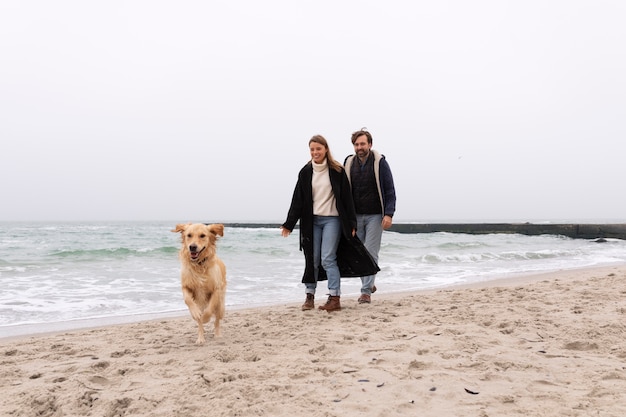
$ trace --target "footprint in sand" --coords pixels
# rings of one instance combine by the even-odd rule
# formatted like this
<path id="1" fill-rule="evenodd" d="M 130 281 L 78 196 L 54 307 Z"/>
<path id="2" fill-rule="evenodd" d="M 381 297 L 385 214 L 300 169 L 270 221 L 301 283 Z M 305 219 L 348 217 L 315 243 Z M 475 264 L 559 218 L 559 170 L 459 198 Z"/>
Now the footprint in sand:
<path id="1" fill-rule="evenodd" d="M 571 342 L 564 345 L 563 348 L 569 350 L 586 351 L 595 350 L 599 348 L 599 347 L 596 343 L 592 343 L 580 341 L 575 341 L 577 342 Z"/>

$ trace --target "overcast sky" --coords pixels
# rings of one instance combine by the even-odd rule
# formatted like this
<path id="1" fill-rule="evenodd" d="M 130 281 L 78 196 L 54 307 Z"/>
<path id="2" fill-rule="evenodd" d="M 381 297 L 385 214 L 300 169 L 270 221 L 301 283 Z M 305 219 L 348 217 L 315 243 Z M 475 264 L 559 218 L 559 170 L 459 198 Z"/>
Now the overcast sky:
<path id="1" fill-rule="evenodd" d="M 253 221 L 283 222 L 299 169 L 309 160 L 308 139 L 317 133 L 325 136 L 337 161 L 353 152 L 349 134 L 365 125 L 373 134 L 374 148 L 385 154 L 393 172 L 397 191 L 396 221 L 626 221 L 626 2 L 620 0 L 432 1 L 252 1 L 2 1 L 0 14 L 0 220 L 94 220 Z"/>

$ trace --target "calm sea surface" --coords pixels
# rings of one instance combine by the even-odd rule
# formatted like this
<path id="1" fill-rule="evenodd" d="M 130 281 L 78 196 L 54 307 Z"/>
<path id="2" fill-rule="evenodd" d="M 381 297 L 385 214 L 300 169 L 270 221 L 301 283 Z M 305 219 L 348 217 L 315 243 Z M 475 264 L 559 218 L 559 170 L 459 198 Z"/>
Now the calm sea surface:
<path id="1" fill-rule="evenodd" d="M 173 315 L 186 314 L 187 310 L 181 296 L 178 255 L 181 235 L 170 232 L 176 222 L 56 223 L 17 223 L 0 223 L 0 337 Z M 626 241 L 612 239 L 604 243 L 552 235 L 534 236 L 500 234 L 472 235 L 442 233 L 422 234 L 404 234 L 384 232 L 377 286 L 380 292 L 394 292 L 436 288 L 455 284 L 491 280 L 526 273 L 535 273 L 600 265 L 626 263 Z M 231 308 L 302 301 L 304 289 L 300 282 L 304 265 L 303 255 L 298 249 L 298 231 L 284 239 L 277 228 L 226 228 L 224 236 L 218 243 L 218 253 L 227 265 L 227 305 Z M 359 292 L 359 278 L 342 279 L 343 296 L 356 296 Z M 318 296 L 325 295 L 326 285 L 324 281 L 318 288 Z"/>

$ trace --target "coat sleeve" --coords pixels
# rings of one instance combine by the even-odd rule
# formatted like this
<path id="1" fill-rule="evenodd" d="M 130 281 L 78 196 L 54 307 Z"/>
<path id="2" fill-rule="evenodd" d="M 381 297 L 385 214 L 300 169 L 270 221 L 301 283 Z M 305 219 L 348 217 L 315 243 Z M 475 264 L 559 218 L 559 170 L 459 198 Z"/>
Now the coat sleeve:
<path id="1" fill-rule="evenodd" d="M 292 232 L 296 224 L 302 215 L 303 203 L 304 202 L 302 184 L 302 176 L 300 173 L 294 190 L 290 207 L 288 211 L 287 217 L 286 221 L 281 225 Z"/>
<path id="2" fill-rule="evenodd" d="M 383 193 L 384 209 L 384 215 L 387 215 L 393 217 L 396 207 L 396 196 L 394 183 L 392 173 L 390 167 L 385 158 L 380 161 L 381 184 L 381 188 Z"/>

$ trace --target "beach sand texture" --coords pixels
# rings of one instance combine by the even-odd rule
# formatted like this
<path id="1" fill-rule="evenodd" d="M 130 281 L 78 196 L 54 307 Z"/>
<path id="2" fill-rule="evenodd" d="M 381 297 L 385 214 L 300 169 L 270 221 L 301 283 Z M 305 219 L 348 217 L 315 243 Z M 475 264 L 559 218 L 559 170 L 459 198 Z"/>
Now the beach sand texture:
<path id="1" fill-rule="evenodd" d="M 196 346 L 196 325 L 189 316 L 61 333 L 0 340 L 0 416 L 306 416 L 310 417 L 355 416 L 626 416 L 626 265 L 566 271 L 450 289 L 406 294 L 385 294 L 382 281 L 371 305 L 357 305 L 356 298 L 344 297 L 342 312 L 300 311 L 300 303 L 227 311 L 220 340 L 213 337 L 210 326 L 206 345 Z M 318 291 L 316 306 L 324 301 L 323 291 Z"/>

